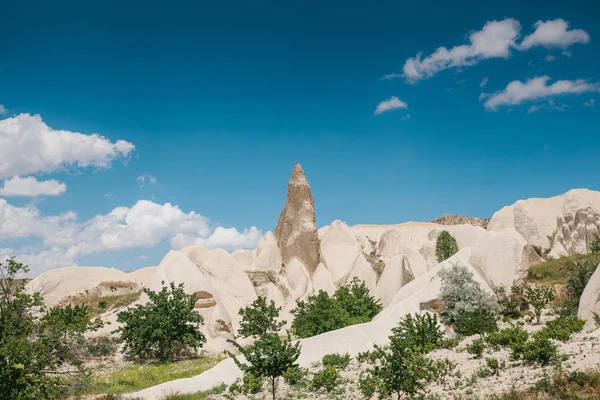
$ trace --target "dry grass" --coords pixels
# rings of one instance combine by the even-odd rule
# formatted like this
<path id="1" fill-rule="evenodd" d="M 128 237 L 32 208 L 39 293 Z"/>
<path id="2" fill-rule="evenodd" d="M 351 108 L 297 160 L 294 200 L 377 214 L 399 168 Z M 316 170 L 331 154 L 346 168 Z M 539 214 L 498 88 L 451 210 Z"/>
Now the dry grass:
<path id="1" fill-rule="evenodd" d="M 98 286 L 115 292 L 120 289 L 132 290 L 130 293 L 122 292 L 118 294 L 102 295 L 102 292 L 94 289 L 83 293 L 68 297 L 61 301 L 60 305 L 64 306 L 68 304 L 75 305 L 87 305 L 89 314 L 92 318 L 109 311 L 115 309 L 129 305 L 138 300 L 143 290 L 132 291 L 137 288 L 137 284 L 130 282 L 103 282 Z"/>
<path id="2" fill-rule="evenodd" d="M 531 266 L 529 270 L 528 279 L 531 282 L 547 285 L 566 284 L 568 280 L 575 272 L 578 266 L 586 262 L 591 262 L 597 265 L 600 261 L 600 254 L 588 253 L 590 254 L 579 254 L 552 260 Z"/>
<path id="3" fill-rule="evenodd" d="M 575 400 L 586 399 L 600 399 L 600 371 L 596 371 L 578 372 L 580 371 L 568 373 L 560 372 L 551 378 L 545 378 L 541 380 L 533 387 L 529 389 L 520 391 L 512 391 L 501 395 L 493 396 L 492 399 L 499 400 L 518 400 L 563 399 Z"/>

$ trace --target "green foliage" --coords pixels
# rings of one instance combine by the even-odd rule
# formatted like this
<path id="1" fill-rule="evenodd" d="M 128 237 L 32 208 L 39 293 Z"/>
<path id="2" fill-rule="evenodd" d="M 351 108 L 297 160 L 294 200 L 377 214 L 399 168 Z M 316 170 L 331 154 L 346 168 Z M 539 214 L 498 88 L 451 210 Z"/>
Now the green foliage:
<path id="1" fill-rule="evenodd" d="M 540 323 L 540 319 L 543 309 L 548 306 L 549 303 L 554 300 L 555 296 L 554 290 L 552 288 L 548 288 L 528 286 L 525 291 L 523 298 L 525 301 L 533 307 L 537 322 Z"/>
<path id="2" fill-rule="evenodd" d="M 355 278 L 351 283 L 339 288 L 331 298 L 326 292 L 321 291 L 316 295 L 309 296 L 306 301 L 299 301 L 296 308 L 290 312 L 295 316 L 291 326 L 294 334 L 302 338 L 309 337 L 355 324 L 370 321 L 382 308 L 381 303 L 369 294 L 369 290 L 363 282 Z"/>
<path id="3" fill-rule="evenodd" d="M 239 314 L 243 319 L 241 324 L 244 328 L 242 337 L 253 338 L 254 342 L 249 346 L 245 347 L 235 341 L 229 340 L 245 358 L 248 363 L 243 363 L 229 352 L 228 353 L 234 360 L 237 365 L 244 373 L 244 377 L 263 377 L 269 380 L 271 388 L 272 399 L 275 400 L 277 380 L 291 368 L 297 367 L 296 361 L 300 354 L 300 344 L 292 342 L 291 336 L 288 331 L 286 338 L 280 338 L 279 331 L 286 321 L 277 322 L 281 308 L 277 308 L 272 300 L 267 306 L 266 299 L 260 297 L 249 306 L 240 310 Z"/>
<path id="4" fill-rule="evenodd" d="M 558 357 L 558 352 L 557 348 L 545 334 L 539 332 L 533 336 L 533 340 L 528 341 L 523 345 L 522 349 L 518 349 L 520 357 L 525 361 L 529 363 L 537 363 L 543 365 L 547 365 Z M 515 349 L 512 353 L 516 356 Z"/>
<path id="5" fill-rule="evenodd" d="M 443 337 L 443 333 L 439 325 L 436 314 L 425 313 L 423 314 L 415 314 L 414 317 L 410 314 L 406 315 L 405 318 L 401 319 L 397 327 L 393 328 L 391 339 L 393 342 L 402 343 L 405 347 L 409 347 L 414 349 L 418 349 L 422 352 L 426 353 L 437 348 L 441 347 Z"/>
<path id="6" fill-rule="evenodd" d="M 576 254 L 569 256 L 551 260 L 531 266 L 528 273 L 528 281 L 534 283 L 550 285 L 559 284 L 567 284 L 568 279 L 574 275 L 579 267 L 586 264 L 594 268 L 600 263 L 600 253 L 590 253 L 586 254 Z"/>
<path id="7" fill-rule="evenodd" d="M 447 323 L 456 323 L 459 316 L 463 316 L 461 323 L 463 327 L 464 331 L 470 332 L 475 331 L 484 331 L 490 329 L 490 319 L 494 317 L 499 310 L 498 303 L 487 293 L 481 289 L 479 283 L 474 280 L 473 275 L 465 266 L 454 265 L 450 268 L 442 269 L 439 273 L 442 283 L 438 302 L 443 308 L 442 315 Z M 482 330 L 472 326 L 472 322 L 476 322 L 477 320 L 481 320 L 487 323 Z"/>
<path id="8" fill-rule="evenodd" d="M 569 296 L 564 305 L 566 309 L 564 313 L 577 314 L 580 300 L 584 290 L 596 269 L 597 265 L 589 261 L 575 267 L 574 268 L 574 273 L 567 279 L 567 289 Z"/>
<path id="9" fill-rule="evenodd" d="M 467 345 L 467 349 L 468 353 L 472 354 L 477 358 L 481 358 L 483 354 L 484 348 L 484 339 L 482 338 L 477 338 L 479 339 L 474 340 L 471 344 Z"/>
<path id="10" fill-rule="evenodd" d="M 105 357 L 113 355 L 116 351 L 117 347 L 111 338 L 104 336 L 99 336 L 87 340 L 86 345 L 87 352 L 94 357 Z"/>
<path id="11" fill-rule="evenodd" d="M 168 287 L 163 284 L 162 291 L 156 292 L 144 287 L 144 292 L 150 297 L 146 304 L 139 304 L 132 308 L 119 312 L 117 320 L 123 324 L 115 332 L 120 334 L 120 338 L 124 343 L 124 352 L 128 357 L 145 359 L 156 358 L 162 361 L 170 360 L 181 355 L 190 348 L 196 350 L 204 344 L 206 339 L 199 330 L 203 321 L 202 316 L 195 311 L 196 295 L 185 293 L 183 284 L 176 286 L 172 281 Z"/>
<path id="12" fill-rule="evenodd" d="M 569 316 L 562 316 L 546 323 L 546 325 L 541 332 L 549 338 L 562 341 L 566 341 L 570 338 L 571 334 L 581 331 L 586 322 L 577 318 L 576 316 L 571 315 Z"/>
<path id="13" fill-rule="evenodd" d="M 295 366 L 297 367 L 292 367 L 286 370 L 282 375 L 286 384 L 290 386 L 295 387 L 303 386 L 306 380 L 307 370 L 303 368 Z"/>
<path id="14" fill-rule="evenodd" d="M 476 309 L 476 310 L 465 312 L 458 315 L 455 319 L 455 325 L 458 333 L 465 336 L 470 336 L 476 334 L 481 334 L 491 332 L 497 329 L 496 318 L 494 314 L 490 310 L 480 309 Z"/>
<path id="15" fill-rule="evenodd" d="M 505 317 L 509 318 L 516 319 L 522 316 L 522 312 L 526 305 L 523 299 L 524 286 L 520 285 L 514 285 L 508 290 L 503 286 L 491 286 L 491 287 L 494 292 L 497 301 L 500 307 L 500 314 Z"/>
<path id="16" fill-rule="evenodd" d="M 529 333 L 520 327 L 515 327 L 507 328 L 500 330 L 498 330 L 489 334 L 485 338 L 486 343 L 495 349 L 499 349 L 501 347 L 515 348 L 516 347 L 522 347 L 529 337 Z"/>
<path id="17" fill-rule="evenodd" d="M 265 378 L 261 375 L 257 375 L 247 372 L 249 373 L 244 373 L 243 379 L 237 379 L 234 383 L 230 385 L 229 390 L 232 394 L 256 394 L 260 392 L 264 384 Z"/>
<path id="18" fill-rule="evenodd" d="M 312 388 L 316 391 L 324 388 L 327 392 L 331 392 L 333 390 L 340 384 L 341 378 L 339 371 L 335 367 L 328 365 L 330 366 L 324 366 L 324 368 L 313 376 L 311 383 Z"/>
<path id="19" fill-rule="evenodd" d="M 499 371 L 504 368 L 505 364 L 504 362 L 500 363 L 497 358 L 486 358 L 486 365 L 492 375 L 499 375 Z"/>
<path id="20" fill-rule="evenodd" d="M 332 353 L 334 354 L 329 354 L 325 355 L 322 359 L 322 363 L 324 367 L 330 366 L 339 369 L 344 369 L 350 364 L 351 358 L 349 354 L 342 355 L 337 353 Z"/>
<path id="21" fill-rule="evenodd" d="M 436 257 L 438 262 L 444 261 L 452 256 L 458 252 L 459 248 L 455 238 L 447 231 L 442 231 L 438 237 L 436 243 Z"/>
<path id="22" fill-rule="evenodd" d="M 377 377 L 372 374 L 368 374 L 366 375 L 361 375 L 359 379 L 359 389 L 365 398 L 369 399 L 376 393 L 377 389 L 381 384 Z"/>
<path id="23" fill-rule="evenodd" d="M 32 400 L 46 400 L 64 398 L 67 394 L 64 377 L 70 378 L 71 382 L 78 382 L 84 375 L 83 363 L 84 351 L 84 333 L 98 329 L 102 324 L 99 320 L 91 321 L 86 306 L 55 307 L 47 311 L 44 307 L 40 292 L 26 293 L 23 283 L 17 278 L 20 274 L 29 272 L 28 267 L 11 258 L 0 264 L 0 398 L 5 399 Z"/>
<path id="24" fill-rule="evenodd" d="M 596 254 L 600 253 L 600 235 L 596 234 L 594 239 L 590 245 L 590 252 Z"/>

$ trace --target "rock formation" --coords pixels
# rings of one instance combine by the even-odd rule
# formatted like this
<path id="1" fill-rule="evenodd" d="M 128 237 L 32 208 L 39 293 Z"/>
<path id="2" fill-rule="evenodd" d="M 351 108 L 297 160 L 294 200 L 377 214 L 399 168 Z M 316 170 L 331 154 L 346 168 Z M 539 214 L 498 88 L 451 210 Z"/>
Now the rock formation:
<path id="1" fill-rule="evenodd" d="M 597 267 L 593 275 L 592 275 L 581 296 L 578 311 L 578 317 L 581 319 L 586 321 L 584 328 L 586 331 L 590 331 L 596 328 L 596 324 L 595 315 L 600 317 L 600 267 Z"/>
<path id="2" fill-rule="evenodd" d="M 430 222 L 442 225 L 456 225 L 467 224 L 481 227 L 485 229 L 490 221 L 490 218 L 482 218 L 472 217 L 450 214 L 446 214 L 441 217 L 435 219 Z"/>
<path id="3" fill-rule="evenodd" d="M 297 162 L 293 169 L 288 185 L 287 198 L 275 230 L 275 237 L 279 246 L 284 266 L 286 266 L 295 258 L 305 267 L 311 277 L 319 264 L 319 242 L 317 230 L 313 195 L 301 165 Z"/>

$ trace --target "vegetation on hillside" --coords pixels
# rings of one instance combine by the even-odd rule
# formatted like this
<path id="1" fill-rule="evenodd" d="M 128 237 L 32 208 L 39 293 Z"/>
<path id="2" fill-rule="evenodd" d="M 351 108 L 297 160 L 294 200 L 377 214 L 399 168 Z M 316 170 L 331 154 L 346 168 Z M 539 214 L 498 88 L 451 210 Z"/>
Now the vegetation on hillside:
<path id="1" fill-rule="evenodd" d="M 438 237 L 436 243 L 436 250 L 435 250 L 437 261 L 440 262 L 444 261 L 454 255 L 459 250 L 457 242 L 455 238 L 447 231 L 442 231 Z"/>

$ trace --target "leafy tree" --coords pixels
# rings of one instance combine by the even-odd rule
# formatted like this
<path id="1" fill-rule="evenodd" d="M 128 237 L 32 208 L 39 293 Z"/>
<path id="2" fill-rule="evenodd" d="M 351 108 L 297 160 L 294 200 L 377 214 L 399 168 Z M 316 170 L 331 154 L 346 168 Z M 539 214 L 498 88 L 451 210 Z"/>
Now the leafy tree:
<path id="1" fill-rule="evenodd" d="M 524 296 L 524 300 L 533 307 L 536 318 L 537 323 L 540 323 L 540 320 L 543 309 L 552 301 L 554 300 L 555 296 L 554 290 L 551 288 L 539 288 L 528 286 L 526 289 Z"/>
<path id="2" fill-rule="evenodd" d="M 412 314 L 407 314 L 392 331 L 391 340 L 399 344 L 402 343 L 406 347 L 416 349 L 420 349 L 421 352 L 426 353 L 437 348 L 441 347 L 444 334 L 441 329 L 435 314 L 427 313 L 422 314 L 415 314 L 413 318 Z"/>
<path id="3" fill-rule="evenodd" d="M 552 343 L 547 335 L 543 332 L 539 332 L 533 336 L 533 340 L 526 342 L 520 350 L 520 357 L 528 363 L 538 363 L 542 365 L 547 365 L 558 357 L 558 347 Z M 513 348 L 513 354 L 516 352 Z"/>
<path id="4" fill-rule="evenodd" d="M 329 392 L 336 388 L 340 382 L 341 378 L 339 371 L 331 365 L 327 365 L 320 371 L 315 374 L 312 379 L 311 384 L 312 388 L 316 391 L 322 388 Z"/>
<path id="5" fill-rule="evenodd" d="M 17 277 L 29 271 L 28 267 L 10 258 L 4 263 L 0 263 L 0 398 L 5 399 L 32 400 L 48 400 L 68 397 L 67 387 L 63 378 L 68 377 L 75 381 L 84 375 L 83 363 L 84 349 L 84 333 L 98 329 L 102 324 L 99 320 L 91 321 L 86 306 L 55 307 L 49 310 L 45 309 L 41 292 L 27 293 L 22 281 Z"/>
<path id="6" fill-rule="evenodd" d="M 245 347 L 233 340 L 229 340 L 245 358 L 247 363 L 241 361 L 232 354 L 228 352 L 240 369 L 244 372 L 244 376 L 262 377 L 270 382 L 272 399 L 275 400 L 277 383 L 279 378 L 292 368 L 298 367 L 296 361 L 300 354 L 300 346 L 299 342 L 293 343 L 289 331 L 285 339 L 279 336 L 279 330 L 285 325 L 285 321 L 277 322 L 281 308 L 277 308 L 272 300 L 267 306 L 265 298 L 260 297 L 249 306 L 240 310 L 239 314 L 243 318 L 239 332 L 242 337 L 254 339 L 253 344 Z"/>
<path id="7" fill-rule="evenodd" d="M 443 269 L 438 273 L 442 281 L 438 302 L 443 308 L 442 315 L 448 323 L 455 323 L 460 315 L 475 313 L 472 315 L 495 315 L 499 310 L 498 303 L 486 292 L 482 290 L 478 282 L 474 280 L 473 275 L 466 267 L 458 265 L 454 265 L 450 268 Z"/>
<path id="8" fill-rule="evenodd" d="M 144 292 L 150 297 L 146 304 L 136 306 L 120 312 L 117 319 L 123 325 L 114 332 L 119 333 L 121 339 L 124 343 L 124 352 L 128 357 L 149 358 L 157 358 L 162 361 L 171 360 L 190 348 L 196 350 L 205 343 L 206 338 L 199 330 L 203 321 L 202 316 L 195 311 L 196 295 L 185 293 L 183 283 L 176 286 L 172 281 L 169 286 L 165 286 L 163 281 L 162 291 L 156 292 L 144 287 Z"/>
<path id="9" fill-rule="evenodd" d="M 348 313 L 337 300 L 331 297 L 324 291 L 320 291 L 317 295 L 309 296 L 306 301 L 298 301 L 296 308 L 290 311 L 295 316 L 291 326 L 294 334 L 302 338 L 306 338 L 347 326 L 350 318 Z"/>
<path id="10" fill-rule="evenodd" d="M 457 253 L 459 249 L 456 239 L 447 231 L 442 231 L 438 237 L 436 243 L 436 257 L 438 262 L 444 261 L 452 256 Z"/>
<path id="11" fill-rule="evenodd" d="M 382 309 L 382 303 L 371 295 L 368 288 L 365 283 L 357 278 L 354 278 L 350 283 L 341 287 L 335 292 L 333 297 L 349 315 L 348 325 L 362 323 L 371 321 Z"/>

